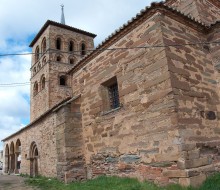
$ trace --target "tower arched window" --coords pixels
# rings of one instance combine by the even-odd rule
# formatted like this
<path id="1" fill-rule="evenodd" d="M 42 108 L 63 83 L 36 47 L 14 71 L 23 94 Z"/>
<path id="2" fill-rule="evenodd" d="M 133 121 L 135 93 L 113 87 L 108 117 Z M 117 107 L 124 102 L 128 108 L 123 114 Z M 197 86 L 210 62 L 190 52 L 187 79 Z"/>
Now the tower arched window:
<path id="1" fill-rule="evenodd" d="M 61 50 L 61 38 L 57 38 L 56 41 L 56 48 L 57 50 Z"/>
<path id="2" fill-rule="evenodd" d="M 66 86 L 66 77 L 64 76 L 60 76 L 59 82 L 61 86 Z"/>
<path id="3" fill-rule="evenodd" d="M 34 84 L 33 93 L 34 97 L 38 92 L 38 83 L 36 82 Z"/>
<path id="4" fill-rule="evenodd" d="M 37 46 L 35 52 L 35 61 L 36 63 L 39 59 L 39 52 L 40 54 L 39 50 L 39 46 Z"/>
<path id="5" fill-rule="evenodd" d="M 41 77 L 41 89 L 42 91 L 45 87 L 45 80 L 46 82 L 45 77 L 43 74 Z"/>
<path id="6" fill-rule="evenodd" d="M 45 53 L 46 51 L 46 39 L 45 37 L 42 41 L 42 53 Z"/>
<path id="7" fill-rule="evenodd" d="M 86 47 L 85 43 L 82 43 L 81 46 L 81 54 L 83 57 L 86 53 Z"/>
<path id="8" fill-rule="evenodd" d="M 74 43 L 75 42 L 71 41 L 69 43 L 69 50 L 70 52 L 74 51 Z"/>

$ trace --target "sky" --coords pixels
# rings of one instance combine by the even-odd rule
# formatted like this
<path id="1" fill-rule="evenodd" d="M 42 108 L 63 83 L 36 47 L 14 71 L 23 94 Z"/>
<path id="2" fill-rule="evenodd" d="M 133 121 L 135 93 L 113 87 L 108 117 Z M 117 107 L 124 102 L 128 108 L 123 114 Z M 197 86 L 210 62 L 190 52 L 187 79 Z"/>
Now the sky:
<path id="1" fill-rule="evenodd" d="M 30 75 L 31 55 L 13 55 L 3 56 L 1 55 L 9 54 L 26 53 L 31 52 L 29 45 L 35 36 L 47 20 L 52 20 L 60 23 L 61 15 L 61 9 L 60 5 L 63 4 L 66 24 L 98 35 L 95 39 L 95 47 L 113 32 L 133 17 L 152 2 L 152 0 L 78 0 L 80 1 L 72 0 L 46 0 L 48 1 L 42 0 L 0 0 L 0 140 L 6 137 L 24 127 L 29 123 L 30 107 L 30 87 L 28 83 L 30 80 Z M 3 150 L 3 143 L 0 141 L 0 150 Z M 18 84 L 20 83 L 27 83 L 25 84 Z"/>

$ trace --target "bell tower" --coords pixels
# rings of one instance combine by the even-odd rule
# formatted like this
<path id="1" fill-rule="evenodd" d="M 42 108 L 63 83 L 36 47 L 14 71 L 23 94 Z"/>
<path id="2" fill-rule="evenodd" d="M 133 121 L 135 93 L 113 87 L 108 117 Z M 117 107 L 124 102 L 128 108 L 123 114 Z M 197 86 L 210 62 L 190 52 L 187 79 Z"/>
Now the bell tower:
<path id="1" fill-rule="evenodd" d="M 30 46 L 32 49 L 31 77 L 31 91 L 30 95 L 31 105 L 31 122 L 38 118 L 50 109 L 68 98 L 72 96 L 71 82 L 66 75 L 66 72 L 70 69 L 81 59 L 87 54 L 89 49 L 94 49 L 94 39 L 96 35 L 73 27 L 66 25 L 64 15 L 63 8 L 62 4 L 61 23 L 56 22 L 48 20 L 41 29 L 30 44 Z"/>

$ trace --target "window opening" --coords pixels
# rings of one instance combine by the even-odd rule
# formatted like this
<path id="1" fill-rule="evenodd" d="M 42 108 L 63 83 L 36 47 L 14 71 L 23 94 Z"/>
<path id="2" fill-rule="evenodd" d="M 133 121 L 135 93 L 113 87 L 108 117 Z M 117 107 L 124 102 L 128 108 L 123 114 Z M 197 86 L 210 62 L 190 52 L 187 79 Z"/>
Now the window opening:
<path id="1" fill-rule="evenodd" d="M 66 86 L 66 77 L 64 76 L 60 76 L 60 85 L 62 86 Z"/>
<path id="2" fill-rule="evenodd" d="M 56 49 L 60 50 L 61 48 L 61 39 L 59 38 L 57 38 L 56 43 Z"/>
<path id="3" fill-rule="evenodd" d="M 71 40 L 69 43 L 69 50 L 71 53 L 74 49 L 74 44 Z"/>
<path id="4" fill-rule="evenodd" d="M 86 47 L 84 43 L 82 43 L 81 48 L 81 54 L 83 57 L 86 53 Z"/>

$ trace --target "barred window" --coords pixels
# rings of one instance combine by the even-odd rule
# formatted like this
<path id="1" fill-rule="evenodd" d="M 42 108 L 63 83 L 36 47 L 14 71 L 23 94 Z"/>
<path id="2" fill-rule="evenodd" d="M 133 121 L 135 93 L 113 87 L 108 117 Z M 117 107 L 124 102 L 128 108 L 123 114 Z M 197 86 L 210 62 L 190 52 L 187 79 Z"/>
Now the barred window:
<path id="1" fill-rule="evenodd" d="M 116 83 L 112 84 L 112 85 L 108 87 L 109 98 L 110 108 L 113 109 L 118 108 L 120 105 L 119 100 L 118 85 L 119 84 Z"/>
<path id="2" fill-rule="evenodd" d="M 119 93 L 117 79 L 118 78 L 114 77 L 105 82 L 101 85 L 101 91 L 103 103 L 103 110 L 104 112 L 112 110 L 120 107 Z"/>

